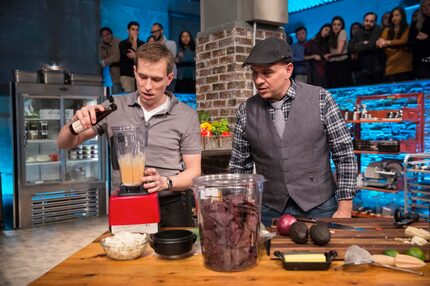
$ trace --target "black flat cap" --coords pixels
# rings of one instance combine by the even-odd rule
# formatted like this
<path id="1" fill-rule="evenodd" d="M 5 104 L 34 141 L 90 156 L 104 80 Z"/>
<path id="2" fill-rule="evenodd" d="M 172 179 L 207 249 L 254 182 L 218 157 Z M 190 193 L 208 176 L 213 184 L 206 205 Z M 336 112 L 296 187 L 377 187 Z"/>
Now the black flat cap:
<path id="1" fill-rule="evenodd" d="M 289 44 L 285 40 L 277 38 L 271 37 L 256 44 L 252 49 L 249 55 L 245 61 L 242 66 L 250 65 L 254 64 L 259 65 L 273 64 L 282 60 L 292 60 L 292 52 Z"/>

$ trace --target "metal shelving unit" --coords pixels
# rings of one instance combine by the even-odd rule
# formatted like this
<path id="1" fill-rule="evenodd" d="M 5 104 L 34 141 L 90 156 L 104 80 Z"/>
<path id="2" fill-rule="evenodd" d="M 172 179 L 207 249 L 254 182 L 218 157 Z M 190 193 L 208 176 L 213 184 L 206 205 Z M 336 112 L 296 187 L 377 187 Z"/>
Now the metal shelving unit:
<path id="1" fill-rule="evenodd" d="M 430 153 L 418 153 L 416 154 L 407 154 L 404 160 L 404 206 L 405 210 L 420 213 L 420 216 L 430 221 Z"/>
<path id="2" fill-rule="evenodd" d="M 357 120 L 346 120 L 347 123 L 351 123 L 355 125 L 354 138 L 357 140 L 361 140 L 362 124 L 375 124 L 390 123 L 395 124 L 405 122 L 409 122 L 416 125 L 415 137 L 399 141 L 399 151 L 397 152 L 362 150 L 354 150 L 354 152 L 357 156 L 358 165 L 360 170 L 362 165 L 361 156 L 365 154 L 374 155 L 393 155 L 418 152 L 423 152 L 424 140 L 424 95 L 421 93 L 411 93 L 409 94 L 377 95 L 369 96 L 358 96 L 356 102 L 360 107 L 365 101 L 368 102 L 370 101 L 377 102 L 387 101 L 391 102 L 401 100 L 408 102 L 412 101 L 416 101 L 416 107 L 410 107 L 404 106 L 400 109 L 402 114 L 402 118 L 385 118 L 388 113 L 394 113 L 398 110 L 385 109 L 371 110 L 367 111 L 367 114 L 371 115 L 371 118 L 361 118 Z M 369 187 L 363 186 L 358 189 L 365 190 L 370 190 L 391 193 L 395 193 L 401 191 L 401 189 L 394 190 L 390 189 L 375 187 Z"/>

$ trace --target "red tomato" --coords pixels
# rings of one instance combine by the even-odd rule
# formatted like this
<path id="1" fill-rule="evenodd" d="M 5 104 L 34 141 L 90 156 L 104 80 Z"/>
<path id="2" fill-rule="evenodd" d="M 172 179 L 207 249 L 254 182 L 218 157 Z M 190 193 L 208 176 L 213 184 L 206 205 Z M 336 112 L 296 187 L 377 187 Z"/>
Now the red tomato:
<path id="1" fill-rule="evenodd" d="M 202 131 L 201 134 L 201 136 L 208 136 L 208 137 L 212 136 L 212 132 L 210 131 L 204 130 L 206 131 Z"/>

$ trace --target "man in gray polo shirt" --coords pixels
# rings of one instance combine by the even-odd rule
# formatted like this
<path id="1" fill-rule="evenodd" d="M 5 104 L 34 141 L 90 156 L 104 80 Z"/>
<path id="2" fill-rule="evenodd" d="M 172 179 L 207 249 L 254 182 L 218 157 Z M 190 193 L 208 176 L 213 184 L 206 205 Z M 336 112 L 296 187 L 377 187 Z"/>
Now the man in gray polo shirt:
<path id="1" fill-rule="evenodd" d="M 190 188 L 193 179 L 201 174 L 201 156 L 200 131 L 197 113 L 186 105 L 178 101 L 174 95 L 166 90 L 173 78 L 173 71 L 174 59 L 169 50 L 163 45 L 159 43 L 148 43 L 138 48 L 136 57 L 134 70 L 138 91 L 114 98 L 118 109 L 96 125 L 92 126 L 95 121 L 95 110 L 103 111 L 108 102 L 99 105 L 87 106 L 80 109 L 72 118 L 72 122 L 79 120 L 84 127 L 89 128 L 75 137 L 69 130 L 70 122 L 62 128 L 57 138 L 57 143 L 60 148 L 71 148 L 97 135 L 105 133 L 111 139 L 113 126 L 136 125 L 145 125 L 148 129 L 148 145 L 146 151 L 146 164 L 145 175 L 142 179 L 143 185 L 149 192 L 159 192 L 161 215 L 161 221 L 160 226 L 192 226 L 191 209 L 187 201 L 183 199 L 182 193 Z"/>

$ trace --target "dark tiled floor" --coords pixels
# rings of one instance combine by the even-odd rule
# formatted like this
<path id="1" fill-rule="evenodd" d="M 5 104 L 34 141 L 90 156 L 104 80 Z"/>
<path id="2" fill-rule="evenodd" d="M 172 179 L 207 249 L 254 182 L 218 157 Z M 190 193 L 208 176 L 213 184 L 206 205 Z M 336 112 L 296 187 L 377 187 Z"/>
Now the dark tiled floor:
<path id="1" fill-rule="evenodd" d="M 5 231 L 0 232 L 0 285 L 26 285 L 40 276 L 75 252 L 89 243 L 102 233 L 108 229 L 107 217 L 98 217 L 83 220 L 60 223 L 28 229 Z"/>

